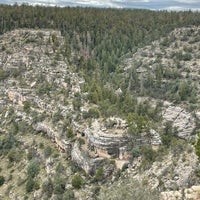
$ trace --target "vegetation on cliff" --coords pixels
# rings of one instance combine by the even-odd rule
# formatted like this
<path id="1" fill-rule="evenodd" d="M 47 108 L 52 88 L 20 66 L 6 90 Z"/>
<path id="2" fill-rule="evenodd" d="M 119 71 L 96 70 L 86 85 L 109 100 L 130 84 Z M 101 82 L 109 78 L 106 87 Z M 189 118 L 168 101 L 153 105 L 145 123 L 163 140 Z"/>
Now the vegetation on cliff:
<path id="1" fill-rule="evenodd" d="M 199 162 L 194 153 L 193 145 L 196 139 L 196 131 L 199 127 L 200 110 L 199 103 L 200 86 L 199 81 L 199 60 L 200 40 L 199 35 L 200 13 L 191 11 L 183 12 L 152 11 L 144 10 L 126 10 L 83 8 L 66 8 L 20 5 L 16 4 L 12 6 L 0 4 L 0 97 L 0 156 L 2 164 L 0 168 L 0 198 L 52 199 L 158 199 L 160 191 L 180 189 L 191 186 L 199 181 Z M 199 139 L 194 146 L 199 157 Z"/>

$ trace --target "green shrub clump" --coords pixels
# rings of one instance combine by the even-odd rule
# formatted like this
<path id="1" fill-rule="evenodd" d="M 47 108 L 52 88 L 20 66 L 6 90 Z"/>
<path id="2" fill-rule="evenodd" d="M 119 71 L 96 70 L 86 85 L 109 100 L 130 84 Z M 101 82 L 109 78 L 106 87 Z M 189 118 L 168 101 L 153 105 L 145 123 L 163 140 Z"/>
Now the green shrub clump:
<path id="1" fill-rule="evenodd" d="M 1 187 L 4 183 L 5 182 L 5 178 L 2 176 L 0 176 L 0 185 Z"/>
<path id="2" fill-rule="evenodd" d="M 77 174 L 73 177 L 72 182 L 72 186 L 76 189 L 80 189 L 81 188 L 83 184 L 83 180 L 81 176 L 78 174 Z"/>
<path id="3" fill-rule="evenodd" d="M 195 145 L 195 149 L 196 155 L 197 155 L 199 160 L 200 160 L 200 131 L 198 131 L 197 136 L 198 134 L 198 139 Z"/>

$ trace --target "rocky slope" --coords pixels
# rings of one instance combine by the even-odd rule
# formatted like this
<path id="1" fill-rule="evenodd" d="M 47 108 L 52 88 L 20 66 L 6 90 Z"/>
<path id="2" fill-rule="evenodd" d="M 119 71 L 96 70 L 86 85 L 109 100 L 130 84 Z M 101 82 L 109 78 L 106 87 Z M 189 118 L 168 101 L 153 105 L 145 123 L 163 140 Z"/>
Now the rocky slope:
<path id="1" fill-rule="evenodd" d="M 59 32 L 51 30 L 38 30 L 22 29 L 6 33 L 0 37 L 0 127 L 1 155 L 2 164 L 0 170 L 0 176 L 5 178 L 4 183 L 0 188 L 0 197 L 7 199 L 50 199 L 65 198 L 86 199 L 94 199 L 99 186 L 107 181 L 105 187 L 110 188 L 114 181 L 119 185 L 123 183 L 124 178 L 130 177 L 151 189 L 158 189 L 162 200 L 173 198 L 177 195 L 181 198 L 190 198 L 188 190 L 195 194 L 199 179 L 197 175 L 199 168 L 199 161 L 195 154 L 193 145 L 196 139 L 197 122 L 199 110 L 198 102 L 199 86 L 198 79 L 200 59 L 199 54 L 199 26 L 190 28 L 176 29 L 167 37 L 153 43 L 147 47 L 139 49 L 130 57 L 123 62 L 123 76 L 128 77 L 129 70 L 135 69 L 141 86 L 141 93 L 145 95 L 137 98 L 137 102 L 142 103 L 147 100 L 153 109 L 158 102 L 161 102 L 160 118 L 155 124 L 152 120 L 151 126 L 138 134 L 129 134 L 130 120 L 117 116 L 111 116 L 106 118 L 101 116 L 85 119 L 83 115 L 91 109 L 98 109 L 97 105 L 88 102 L 87 95 L 82 89 L 85 83 L 84 78 L 76 72 L 75 67 L 66 60 L 64 54 L 65 41 Z M 164 91 L 162 96 L 150 95 L 145 87 L 145 82 L 153 78 L 160 89 L 173 85 L 175 76 L 178 83 L 175 99 L 168 90 Z M 174 133 L 173 137 L 164 138 L 167 123 L 172 124 L 170 131 Z M 184 96 L 191 82 L 193 92 L 188 96 Z M 119 87 L 116 95 L 124 95 Z M 169 141 L 171 146 L 168 148 L 163 142 Z M 132 119 L 131 124 L 137 128 L 137 124 Z M 188 87 L 182 86 L 185 79 Z M 54 188 L 50 192 L 47 188 Z M 155 85 L 151 85 L 154 91 Z M 177 192 L 165 192 L 170 190 Z"/>

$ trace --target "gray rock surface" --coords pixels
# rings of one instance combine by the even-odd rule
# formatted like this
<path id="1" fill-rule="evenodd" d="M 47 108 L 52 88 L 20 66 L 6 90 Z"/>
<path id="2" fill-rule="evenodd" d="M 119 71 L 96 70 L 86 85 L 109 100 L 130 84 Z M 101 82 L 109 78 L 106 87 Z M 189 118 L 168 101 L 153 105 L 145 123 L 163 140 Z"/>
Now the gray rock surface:
<path id="1" fill-rule="evenodd" d="M 130 137 L 126 134 L 119 134 L 109 133 L 109 130 L 105 131 L 102 131 L 100 125 L 98 121 L 95 121 L 92 126 L 93 127 L 84 130 L 84 133 L 87 139 L 89 144 L 95 148 L 100 149 L 105 151 L 109 154 L 118 156 L 119 150 L 120 147 L 124 146 L 130 141 Z"/>
<path id="2" fill-rule="evenodd" d="M 192 177 L 196 177 L 196 170 L 198 170 L 198 159 L 194 152 L 190 153 L 186 152 L 182 153 L 181 150 L 178 155 L 174 155 L 174 152 L 172 152 L 168 155 L 164 156 L 161 161 L 158 161 L 154 162 L 150 168 L 142 172 L 142 174 L 137 173 L 135 176 L 138 180 L 148 179 L 148 184 L 153 188 L 157 188 L 161 183 L 165 190 L 176 190 L 180 188 L 187 188 L 194 184 L 195 184 L 195 182 Z M 192 147 L 187 147 L 187 149 L 191 148 Z M 137 164 L 139 166 L 138 162 L 135 165 Z"/>
<path id="3" fill-rule="evenodd" d="M 35 129 L 37 132 L 41 132 L 45 134 L 47 134 L 47 135 L 52 141 L 56 143 L 57 147 L 61 150 L 67 153 L 67 156 L 70 156 L 71 154 L 71 150 L 72 146 L 70 142 L 71 141 L 68 141 L 59 137 L 60 134 L 56 131 L 51 128 L 47 123 L 43 122 L 42 123 L 38 123 L 35 128 Z"/>
<path id="4" fill-rule="evenodd" d="M 159 133 L 154 130 L 155 129 L 150 129 L 151 141 L 151 145 L 158 146 L 162 144 L 161 138 Z"/>
<path id="5" fill-rule="evenodd" d="M 187 200 L 199 200 L 200 198 L 200 187 L 199 185 L 195 185 L 190 188 L 185 189 L 176 191 L 171 191 L 161 192 L 160 196 L 160 200 L 184 200 L 182 199 Z"/>
<path id="6" fill-rule="evenodd" d="M 194 117 L 188 112 L 182 108 L 178 106 L 170 105 L 163 111 L 163 116 L 164 122 L 172 122 L 173 127 L 176 127 L 177 129 L 178 137 L 182 138 L 183 139 L 189 140 L 190 139 L 195 128 L 196 127 Z"/>
<path id="7" fill-rule="evenodd" d="M 102 166 L 104 161 L 104 159 L 102 158 L 93 158 L 89 156 L 89 154 L 82 149 L 81 149 L 79 144 L 80 143 L 76 142 L 75 143 L 73 146 L 71 154 L 72 160 L 75 163 L 81 168 L 88 174 L 93 175 L 95 173 L 96 169 Z"/>

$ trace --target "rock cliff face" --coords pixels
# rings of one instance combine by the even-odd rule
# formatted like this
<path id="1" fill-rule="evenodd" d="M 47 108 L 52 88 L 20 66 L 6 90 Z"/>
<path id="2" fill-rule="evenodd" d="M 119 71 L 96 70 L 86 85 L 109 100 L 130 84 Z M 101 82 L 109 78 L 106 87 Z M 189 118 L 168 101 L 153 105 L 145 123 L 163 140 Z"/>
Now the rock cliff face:
<path id="1" fill-rule="evenodd" d="M 193 132 L 194 131 L 196 126 L 194 117 L 189 113 L 182 108 L 178 106 L 169 105 L 163 112 L 163 116 L 164 122 L 172 122 L 173 127 L 176 127 L 177 129 L 177 133 L 180 138 L 188 140 L 191 139 Z"/>
<path id="2" fill-rule="evenodd" d="M 95 172 L 98 168 L 103 166 L 104 160 L 103 158 L 98 158 L 100 157 L 94 158 L 90 157 L 89 154 L 82 149 L 81 150 L 80 146 L 78 142 L 75 142 L 75 144 L 73 146 L 71 154 L 72 160 L 73 161 L 88 174 L 93 175 L 95 174 Z"/>
<path id="3" fill-rule="evenodd" d="M 130 139 L 131 138 L 126 135 L 117 135 L 101 132 L 103 131 L 96 131 L 98 132 L 92 131 L 90 129 L 86 129 L 84 132 L 87 139 L 90 145 L 97 149 L 101 149 L 108 153 L 109 155 L 113 155 L 117 156 L 119 152 L 118 152 L 120 147 L 125 146 L 129 141 Z"/>
<path id="4" fill-rule="evenodd" d="M 145 133 L 142 133 L 138 136 L 136 136 L 128 135 L 125 123 L 117 123 L 116 119 L 114 117 L 113 120 L 116 124 L 113 126 L 115 127 L 106 128 L 103 123 L 97 120 L 96 120 L 92 123 L 91 127 L 84 129 L 82 129 L 82 134 L 85 136 L 88 147 L 90 150 L 94 151 L 100 156 L 107 158 L 114 157 L 122 161 L 123 160 L 129 160 L 131 157 L 130 153 L 130 149 L 128 149 L 128 144 L 130 143 L 136 147 L 144 145 L 151 145 L 156 147 L 162 144 L 161 139 L 159 133 L 152 129 L 150 129 L 150 133 L 149 134 Z M 107 121 L 106 124 L 108 126 Z"/>
<path id="5" fill-rule="evenodd" d="M 97 156 L 99 155 L 97 154 L 89 154 L 90 149 L 85 148 L 81 148 L 80 144 L 77 141 L 73 144 L 69 141 L 63 139 L 59 137 L 59 133 L 52 129 L 49 124 L 42 122 L 44 123 L 38 123 L 36 127 L 35 128 L 37 132 L 41 132 L 45 134 L 54 142 L 55 142 L 59 149 L 63 151 L 67 154 L 67 156 L 71 158 L 74 163 L 79 167 L 83 169 L 86 173 L 90 175 L 94 175 L 97 169 L 101 167 L 103 168 L 104 166 L 104 171 L 105 175 L 109 175 L 113 172 L 114 168 L 106 164 L 105 159 L 105 158 Z M 113 146 L 110 147 L 111 149 L 115 148 L 115 141 L 109 144 Z M 105 142 L 104 140 L 105 144 L 107 144 L 106 140 Z M 115 137 L 110 137 L 113 138 Z"/>
<path id="6" fill-rule="evenodd" d="M 35 126 L 35 130 L 38 132 L 43 132 L 41 133 L 47 134 L 47 135 L 52 141 L 56 143 L 57 147 L 61 150 L 67 153 L 67 156 L 71 156 L 71 152 L 72 146 L 70 142 L 71 141 L 68 141 L 59 137 L 59 133 L 52 129 L 49 124 L 42 122 L 44 123 L 39 123 Z"/>

